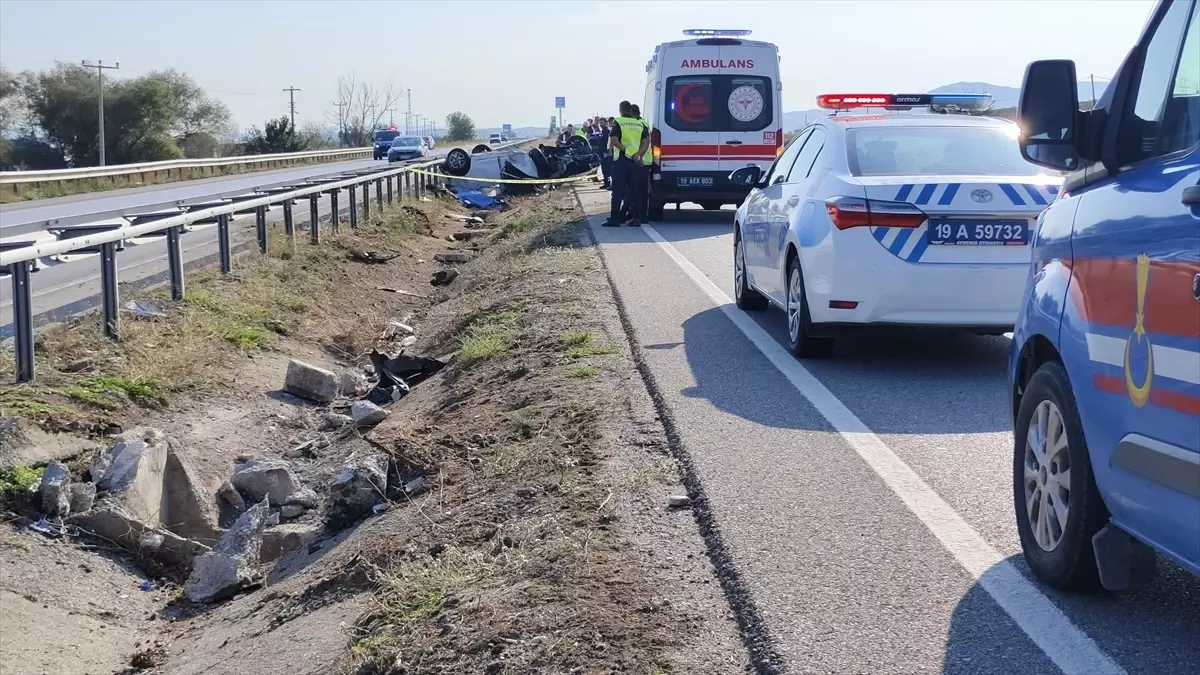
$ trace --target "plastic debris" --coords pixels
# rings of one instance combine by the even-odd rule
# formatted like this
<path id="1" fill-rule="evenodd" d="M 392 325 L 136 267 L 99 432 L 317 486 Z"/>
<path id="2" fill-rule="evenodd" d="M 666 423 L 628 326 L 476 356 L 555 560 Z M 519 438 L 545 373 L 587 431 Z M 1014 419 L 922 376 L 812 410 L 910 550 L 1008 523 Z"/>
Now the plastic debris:
<path id="1" fill-rule="evenodd" d="M 167 314 L 163 310 L 161 305 L 151 300 L 141 299 L 138 299 L 125 302 L 124 309 L 135 315 L 136 318 L 143 320 L 154 320 L 167 317 Z"/>

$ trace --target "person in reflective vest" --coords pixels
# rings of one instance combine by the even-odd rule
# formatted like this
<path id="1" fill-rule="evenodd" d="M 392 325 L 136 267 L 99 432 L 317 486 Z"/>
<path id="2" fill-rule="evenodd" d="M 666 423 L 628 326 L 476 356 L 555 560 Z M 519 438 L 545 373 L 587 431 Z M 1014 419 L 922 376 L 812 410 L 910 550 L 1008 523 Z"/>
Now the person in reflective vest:
<path id="1" fill-rule="evenodd" d="M 633 106 L 626 100 L 619 104 L 620 115 L 616 118 L 609 137 L 609 145 L 613 153 L 612 192 L 609 218 L 602 226 L 609 227 L 619 227 L 625 220 L 622 208 L 628 203 L 629 225 L 641 225 L 645 218 L 645 204 L 638 201 L 642 193 L 637 183 L 643 171 L 641 159 L 649 144 L 649 133 L 645 124 L 633 116 Z"/>
<path id="2" fill-rule="evenodd" d="M 638 223 L 643 225 L 646 221 L 650 175 L 649 166 L 652 162 L 652 149 L 648 141 L 642 148 L 643 152 L 635 158 L 637 175 L 633 183 L 636 194 L 634 202 L 640 205 L 641 210 L 638 216 Z M 631 116 L 643 125 L 646 139 L 650 139 L 650 124 L 640 115 L 640 107 L 634 103 L 631 107 Z"/>

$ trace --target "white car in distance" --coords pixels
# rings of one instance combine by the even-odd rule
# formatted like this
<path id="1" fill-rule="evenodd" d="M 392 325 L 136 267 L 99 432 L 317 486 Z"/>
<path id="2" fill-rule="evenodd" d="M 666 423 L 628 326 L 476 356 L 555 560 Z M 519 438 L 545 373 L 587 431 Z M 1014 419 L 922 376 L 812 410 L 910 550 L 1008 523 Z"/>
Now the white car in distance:
<path id="1" fill-rule="evenodd" d="M 736 305 L 745 310 L 761 310 L 772 304 L 786 311 L 790 350 L 799 358 L 829 354 L 837 334 L 853 329 L 874 326 L 933 326 L 997 335 L 1013 329 L 1031 259 L 1030 242 L 1039 213 L 1054 201 L 1063 179 L 1022 159 L 1017 144 L 1017 126 L 1010 121 L 971 114 L 991 106 L 987 95 L 879 95 L 826 95 L 818 97 L 818 106 L 835 111 L 800 130 L 767 172 L 751 165 L 731 173 L 730 180 L 753 188 L 735 215 L 734 274 Z M 886 110 L 876 114 L 857 114 L 846 111 L 869 106 Z"/>

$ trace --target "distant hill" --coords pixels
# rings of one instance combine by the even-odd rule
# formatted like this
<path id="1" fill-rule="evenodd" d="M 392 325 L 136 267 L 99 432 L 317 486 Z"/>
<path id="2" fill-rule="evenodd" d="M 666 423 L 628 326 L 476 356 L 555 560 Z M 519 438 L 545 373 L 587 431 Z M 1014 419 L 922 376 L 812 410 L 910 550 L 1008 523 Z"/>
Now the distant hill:
<path id="1" fill-rule="evenodd" d="M 1019 104 L 1020 88 L 1010 87 L 981 82 L 957 82 L 929 90 L 925 93 L 977 93 L 990 94 L 993 98 L 993 109 L 997 110 L 1014 108 Z M 828 110 L 814 109 L 786 112 L 783 116 L 783 125 L 785 130 L 793 130 L 801 128 L 807 123 L 818 117 L 828 114 Z M 1084 108 L 1090 107 L 1089 102 L 1093 100 L 1091 80 L 1083 80 L 1078 83 L 1078 96 Z M 1101 97 L 1109 81 L 1097 79 L 1095 83 L 1095 98 Z"/>

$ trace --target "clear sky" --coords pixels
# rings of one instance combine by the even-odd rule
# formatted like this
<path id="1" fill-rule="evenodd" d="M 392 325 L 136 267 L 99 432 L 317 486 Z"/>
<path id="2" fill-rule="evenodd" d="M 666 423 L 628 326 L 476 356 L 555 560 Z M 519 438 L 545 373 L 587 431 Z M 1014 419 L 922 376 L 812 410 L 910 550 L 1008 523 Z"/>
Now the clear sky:
<path id="1" fill-rule="evenodd" d="M 242 0 L 0 0 L 0 62 L 12 70 L 37 69 L 84 59 L 120 62 L 122 77 L 169 67 L 184 71 L 228 105 L 241 128 L 287 112 L 286 86 L 295 86 L 299 122 L 320 118 L 335 107 L 337 75 L 354 71 L 360 79 L 412 89 L 412 112 L 440 119 L 453 110 L 464 110 L 480 126 L 543 126 L 549 122 L 555 96 L 566 96 L 568 120 L 598 112 L 614 114 L 616 101 L 641 97 L 645 81 L 644 67 L 657 43 L 679 39 L 684 28 L 743 28 L 781 48 L 784 110 L 812 109 L 817 93 L 854 90 L 919 92 L 961 80 L 1019 87 L 1026 63 L 1039 58 L 1073 58 L 1081 76 L 1110 77 L 1142 29 L 1154 2 L 1143 0 L 817 0 L 761 2 L 548 1 Z"/>

